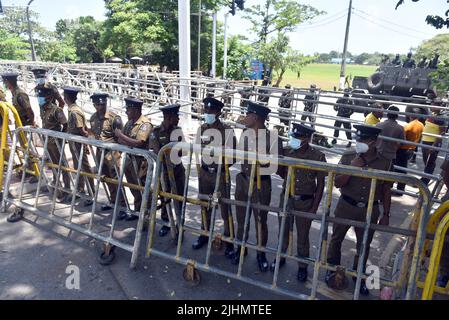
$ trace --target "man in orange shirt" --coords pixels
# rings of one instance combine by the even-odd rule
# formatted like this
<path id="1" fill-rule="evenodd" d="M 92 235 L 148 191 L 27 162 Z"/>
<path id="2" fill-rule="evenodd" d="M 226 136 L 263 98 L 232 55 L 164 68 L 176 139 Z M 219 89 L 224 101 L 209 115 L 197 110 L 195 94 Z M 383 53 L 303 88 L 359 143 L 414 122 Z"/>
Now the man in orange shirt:
<path id="1" fill-rule="evenodd" d="M 419 120 L 417 115 L 412 115 L 414 116 L 410 116 L 410 122 L 404 126 L 404 131 L 405 139 L 415 143 L 419 143 L 421 139 L 424 128 L 424 126 Z M 416 146 L 408 144 L 402 144 L 398 150 L 396 156 L 395 165 L 402 167 L 407 168 L 408 162 L 412 157 L 415 150 L 416 150 Z M 397 185 L 397 190 L 404 191 L 405 189 L 405 184 L 399 183 Z M 419 114 L 419 108 L 415 108 L 411 111 L 415 114 Z M 394 171 L 402 173 L 406 173 L 405 171 L 398 169 Z M 402 196 L 402 194 L 393 192 L 393 195 Z"/>

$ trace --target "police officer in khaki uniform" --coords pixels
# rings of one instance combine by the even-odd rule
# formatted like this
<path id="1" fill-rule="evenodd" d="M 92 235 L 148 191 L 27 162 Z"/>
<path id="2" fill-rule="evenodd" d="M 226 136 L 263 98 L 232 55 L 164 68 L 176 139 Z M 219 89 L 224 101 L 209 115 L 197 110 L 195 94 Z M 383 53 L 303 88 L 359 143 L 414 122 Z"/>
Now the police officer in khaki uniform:
<path id="1" fill-rule="evenodd" d="M 265 125 L 270 109 L 261 104 L 249 101 L 247 105 L 247 113 L 243 122 L 246 126 L 239 143 L 239 148 L 243 148 L 244 151 L 250 151 L 255 152 L 261 150 L 266 150 L 266 154 L 272 154 L 277 152 L 278 156 L 282 151 L 282 145 L 278 140 L 272 146 L 270 142 L 270 133 Z M 248 196 L 252 164 L 248 161 L 244 161 L 241 165 L 241 171 L 236 178 L 235 200 L 239 201 L 248 201 Z M 255 176 L 254 186 L 255 186 L 251 202 L 263 205 L 269 205 L 271 200 L 272 187 L 270 174 L 261 175 L 260 180 L 261 182 L 260 189 L 257 188 L 257 177 Z M 268 240 L 268 230 L 267 221 L 268 211 L 256 209 L 251 209 L 249 213 L 253 212 L 255 223 L 257 242 L 259 245 L 265 247 Z M 243 242 L 243 236 L 245 228 L 247 228 L 246 241 L 249 235 L 249 219 L 247 227 L 245 224 L 246 206 L 236 206 L 237 230 L 237 239 Z M 259 269 L 263 272 L 268 271 L 269 265 L 264 252 L 258 251 L 257 258 Z M 241 247 L 239 245 L 231 259 L 232 264 L 239 264 Z M 260 145 L 263 143 L 258 137 L 262 136 L 265 132 L 265 145 Z M 267 165 L 260 164 L 259 167 L 261 169 Z M 245 255 L 247 254 L 245 249 Z"/>
<path id="2" fill-rule="evenodd" d="M 126 113 L 128 120 L 123 130 L 119 129 L 115 129 L 115 135 L 118 139 L 118 143 L 133 148 L 148 149 L 148 141 L 153 127 L 150 121 L 146 116 L 142 115 L 142 111 L 143 101 L 139 99 L 129 97 L 125 99 L 126 109 Z M 138 156 L 132 156 L 128 155 L 127 158 L 125 173 L 126 178 L 129 183 L 142 186 L 145 184 L 146 174 L 146 170 L 141 169 L 145 167 L 145 158 Z M 142 194 L 140 190 L 130 189 L 131 192 L 134 198 L 134 211 L 140 211 L 142 200 Z M 123 212 L 118 217 L 119 221 L 125 219 L 128 221 L 138 220 L 138 216 Z M 133 158 L 135 161 L 136 167 L 134 167 Z"/>
<path id="3" fill-rule="evenodd" d="M 52 103 L 52 89 L 44 87 L 39 88 L 37 92 L 39 105 L 44 110 L 42 121 L 43 129 L 53 130 L 59 132 L 64 132 L 67 127 L 67 120 L 62 109 Z M 48 138 L 47 148 L 48 154 L 53 164 L 59 164 L 61 154 L 58 148 L 60 142 L 51 137 Z M 63 177 L 64 187 L 65 189 L 70 190 L 70 178 L 68 173 L 64 171 L 60 171 Z M 7 220 L 9 222 L 16 222 L 20 220 L 23 214 L 19 211 L 9 216 Z M 56 185 L 57 175 L 57 171 L 52 169 L 53 175 L 53 185 Z M 57 191 L 57 197 L 60 201 L 64 199 L 64 193 L 60 191 Z"/>
<path id="4" fill-rule="evenodd" d="M 22 89 L 18 87 L 17 81 L 18 73 L 5 73 L 1 75 L 5 85 L 10 91 L 12 95 L 12 104 L 16 109 L 21 121 L 23 126 L 35 126 L 35 118 L 34 113 L 31 106 L 28 94 Z M 37 181 L 36 177 L 32 175 L 27 173 L 26 177 L 31 179 L 28 181 L 32 183 Z M 31 165 L 27 168 L 31 170 Z"/>
<path id="5" fill-rule="evenodd" d="M 38 88 L 44 86 L 44 85 L 52 90 L 53 101 L 51 102 L 55 105 L 57 101 L 58 106 L 63 109 L 65 104 L 64 100 L 60 94 L 58 89 L 52 84 L 48 81 L 47 76 L 47 70 L 42 68 L 36 68 L 31 70 L 35 77 L 36 86 L 34 90 L 35 90 L 36 93 Z"/>
<path id="6" fill-rule="evenodd" d="M 1 76 L 3 81 L 7 88 L 11 91 L 12 97 L 12 104 L 16 109 L 18 113 L 21 120 L 23 126 L 33 126 L 35 123 L 35 118 L 34 113 L 31 106 L 28 94 L 22 89 L 18 87 L 17 81 L 18 73 L 2 73 Z"/>
<path id="7" fill-rule="evenodd" d="M 160 108 L 163 114 L 163 119 L 162 123 L 154 128 L 151 134 L 149 142 L 149 148 L 158 154 L 162 148 L 169 143 L 184 140 L 183 138 L 182 129 L 178 126 L 180 105 L 178 104 L 172 104 Z M 182 163 L 174 164 L 170 159 L 170 154 L 167 154 L 163 163 L 163 176 L 162 178 L 169 191 L 175 194 L 182 195 L 184 191 L 185 179 L 185 169 Z M 167 199 L 162 199 L 163 204 L 161 211 L 161 219 L 165 222 L 169 222 L 169 218 L 165 203 Z M 159 236 L 163 237 L 167 235 L 170 230 L 169 226 L 163 226 L 159 231 Z M 175 178 L 175 186 L 170 181 L 168 171 L 168 166 L 172 167 Z M 181 212 L 181 204 L 178 200 L 173 202 L 177 207 L 176 213 Z"/>
<path id="8" fill-rule="evenodd" d="M 76 104 L 77 96 L 80 91 L 80 89 L 73 87 L 65 87 L 63 93 L 64 99 L 68 106 L 68 118 L 67 133 L 86 137 L 88 136 L 88 131 L 86 123 L 85 115 L 82 109 Z M 93 174 L 87 157 L 89 150 L 87 146 L 84 147 L 84 152 L 81 159 L 80 158 L 81 144 L 76 142 L 69 142 L 69 147 L 72 155 L 72 159 L 75 169 L 78 169 L 79 161 L 81 161 L 81 171 Z M 84 188 L 86 179 L 89 184 L 92 195 L 95 189 L 95 185 L 92 178 L 85 178 L 84 176 L 80 176 L 78 187 L 78 193 L 84 193 Z M 87 206 L 92 205 L 93 201 L 89 199 L 84 201 L 84 205 Z M 67 195 L 66 201 L 71 201 L 71 195 Z"/>
<path id="9" fill-rule="evenodd" d="M 318 209 L 323 195 L 326 173 L 321 171 L 316 171 L 304 169 L 296 169 L 294 172 L 292 189 L 287 190 L 290 194 L 288 207 L 297 211 L 316 213 Z M 325 156 L 321 151 L 317 150 L 309 145 L 312 136 L 315 131 L 313 128 L 302 124 L 293 123 L 292 131 L 290 135 L 289 146 L 283 149 L 283 154 L 285 157 L 315 161 L 326 162 Z M 287 215 L 282 245 L 282 252 L 286 252 L 289 244 L 289 230 L 293 229 L 293 222 L 296 221 L 297 241 L 297 254 L 301 257 L 309 257 L 309 233 L 312 220 L 296 216 Z M 298 263 L 298 272 L 297 277 L 300 282 L 306 282 L 308 275 L 307 268 L 307 264 L 303 263 Z M 279 166 L 278 174 L 285 180 L 287 177 L 287 167 L 283 166 Z M 276 259 L 270 267 L 271 272 L 275 270 Z M 281 258 L 280 263 L 281 268 L 285 263 L 285 258 Z M 284 181 L 283 194 L 285 194 L 286 190 L 285 182 Z M 285 195 L 281 195 L 282 202 Z M 281 222 L 279 218 L 279 227 Z"/>
<path id="10" fill-rule="evenodd" d="M 368 204 L 371 180 L 364 178 L 347 175 L 337 175 L 335 179 L 335 186 L 340 189 L 341 195 L 334 212 L 335 217 L 359 221 L 366 221 L 366 213 Z M 353 166 L 362 169 L 374 169 L 378 170 L 389 171 L 391 161 L 383 157 L 377 149 L 377 138 L 381 131 L 379 128 L 367 125 L 356 125 L 353 127 L 357 130 L 356 137 L 357 144 L 354 150 L 347 151 L 342 157 L 339 164 Z M 379 180 L 377 182 L 372 214 L 371 223 L 375 224 L 388 225 L 389 221 L 391 200 L 391 183 Z M 334 222 L 333 231 L 328 250 L 328 263 L 335 265 L 340 265 L 341 261 L 341 246 L 346 234 L 350 227 L 349 225 L 340 225 Z M 357 269 L 358 262 L 362 249 L 362 245 L 364 229 L 354 227 L 357 240 L 356 253 L 354 258 L 353 269 Z M 369 254 L 370 245 L 374 235 L 374 231 L 370 229 L 367 244 L 365 258 L 363 262 L 363 270 L 365 270 Z M 361 295 L 368 295 L 369 291 L 363 278 L 360 289 Z M 334 273 L 329 271 L 326 276 L 326 282 L 329 283 Z M 379 220 L 380 214 L 379 204 L 381 201 L 383 205 L 383 215 Z"/>
<path id="11" fill-rule="evenodd" d="M 90 133 L 92 133 L 96 139 L 108 143 L 115 143 L 116 141 L 114 130 L 123 128 L 123 124 L 120 116 L 111 111 L 107 111 L 107 103 L 109 94 L 97 93 L 90 97 L 96 110 L 96 112 L 90 117 Z M 120 152 L 106 149 L 103 161 L 102 174 L 111 179 L 118 179 L 121 160 Z M 118 194 L 118 188 L 116 184 L 108 183 L 107 184 L 110 196 L 110 203 L 114 204 Z M 123 196 L 122 196 L 119 203 L 122 208 L 126 208 L 126 204 Z M 99 166 L 101 157 L 101 152 L 97 152 L 96 157 L 96 161 Z M 102 205 L 101 209 L 104 211 L 113 208 L 109 205 Z"/>
<path id="12" fill-rule="evenodd" d="M 223 123 L 220 119 L 221 111 L 224 105 L 221 101 L 213 98 L 206 98 L 204 101 L 205 123 L 200 128 L 197 135 L 197 143 L 203 146 L 224 147 L 231 149 L 235 149 L 236 143 L 234 132 L 231 127 Z M 213 194 L 215 190 L 217 176 L 220 162 L 221 162 L 220 184 L 218 190 L 221 195 L 226 198 L 230 198 L 230 182 L 226 180 L 226 166 L 232 165 L 232 159 L 227 159 L 225 164 L 225 158 L 214 157 L 207 153 L 207 159 L 203 156 L 201 160 L 201 168 L 199 174 L 199 182 L 198 186 L 200 194 L 209 196 Z M 231 228 L 234 229 L 231 209 L 229 205 L 224 203 L 220 203 L 220 209 L 224 227 L 224 236 L 229 237 Z M 211 223 L 211 209 L 202 208 L 202 229 L 209 231 Z M 192 246 L 195 250 L 199 249 L 208 242 L 208 237 L 201 235 Z M 234 251 L 234 247 L 232 243 L 226 242 L 225 256 L 230 258 Z"/>

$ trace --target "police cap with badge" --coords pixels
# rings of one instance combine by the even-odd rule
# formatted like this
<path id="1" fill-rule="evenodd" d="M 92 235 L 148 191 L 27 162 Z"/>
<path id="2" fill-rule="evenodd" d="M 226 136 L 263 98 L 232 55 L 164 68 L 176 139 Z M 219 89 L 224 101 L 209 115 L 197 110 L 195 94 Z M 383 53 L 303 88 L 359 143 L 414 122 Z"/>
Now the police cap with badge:
<path id="1" fill-rule="evenodd" d="M 203 100 L 204 106 L 206 108 L 207 108 L 219 111 L 224 107 L 224 103 L 212 97 L 208 97 Z"/>
<path id="2" fill-rule="evenodd" d="M 0 76 L 1 76 L 3 80 L 17 80 L 17 79 L 19 75 L 18 73 L 14 72 L 5 72 L 7 73 L 2 73 Z"/>
<path id="3" fill-rule="evenodd" d="M 34 75 L 37 78 L 41 78 L 46 76 L 47 72 L 47 70 L 43 68 L 34 68 L 36 69 L 32 69 L 31 71 Z"/>
<path id="4" fill-rule="evenodd" d="M 63 88 L 63 90 L 64 94 L 68 96 L 73 99 L 76 99 L 77 95 L 81 90 L 80 88 L 67 86 Z"/>
<path id="5" fill-rule="evenodd" d="M 265 120 L 268 118 L 268 114 L 272 111 L 269 108 L 261 104 L 256 103 L 251 101 L 250 100 L 247 104 L 247 112 L 248 114 L 252 113 L 257 115 L 261 118 Z"/>
<path id="6" fill-rule="evenodd" d="M 172 105 L 167 105 L 162 107 L 161 106 L 159 110 L 165 115 L 179 115 L 179 111 L 181 106 L 178 104 L 170 104 Z"/>
<path id="7" fill-rule="evenodd" d="M 128 97 L 124 99 L 126 107 L 127 108 L 141 108 L 143 105 L 143 101 L 139 99 L 132 97 Z"/>
<path id="8" fill-rule="evenodd" d="M 374 126 L 368 125 L 354 125 L 354 128 L 357 130 L 354 136 L 355 140 L 358 141 L 370 139 L 377 138 L 380 133 L 381 133 L 381 129 Z"/>
<path id="9" fill-rule="evenodd" d="M 107 104 L 107 100 L 109 96 L 108 94 L 102 93 L 96 93 L 92 95 L 91 94 L 90 98 L 94 104 Z"/>
<path id="10" fill-rule="evenodd" d="M 301 124 L 297 123 L 293 123 L 292 125 L 292 129 L 290 135 L 295 138 L 298 138 L 311 137 L 312 135 L 315 131 L 314 129 L 308 126 Z"/>

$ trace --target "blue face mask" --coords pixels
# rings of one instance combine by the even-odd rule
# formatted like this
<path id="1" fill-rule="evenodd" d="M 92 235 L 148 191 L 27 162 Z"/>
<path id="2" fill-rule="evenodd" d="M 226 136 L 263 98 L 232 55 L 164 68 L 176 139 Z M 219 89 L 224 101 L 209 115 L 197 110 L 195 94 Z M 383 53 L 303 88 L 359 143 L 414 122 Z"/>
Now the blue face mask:
<path id="1" fill-rule="evenodd" d="M 216 115 L 215 114 L 211 114 L 205 113 L 204 115 L 204 119 L 206 123 L 207 124 L 211 125 L 211 124 L 215 123 L 216 119 Z"/>
<path id="2" fill-rule="evenodd" d="M 296 150 L 299 149 L 303 145 L 303 141 L 299 139 L 295 138 L 291 136 L 290 137 L 289 141 L 289 145 L 292 149 Z"/>
<path id="3" fill-rule="evenodd" d="M 44 78 L 37 78 L 36 80 L 36 84 L 39 85 L 44 85 L 46 81 L 46 79 Z"/>
<path id="4" fill-rule="evenodd" d="M 46 103 L 46 98 L 44 97 L 38 97 L 37 100 L 38 98 L 38 103 L 40 107 L 44 106 Z"/>

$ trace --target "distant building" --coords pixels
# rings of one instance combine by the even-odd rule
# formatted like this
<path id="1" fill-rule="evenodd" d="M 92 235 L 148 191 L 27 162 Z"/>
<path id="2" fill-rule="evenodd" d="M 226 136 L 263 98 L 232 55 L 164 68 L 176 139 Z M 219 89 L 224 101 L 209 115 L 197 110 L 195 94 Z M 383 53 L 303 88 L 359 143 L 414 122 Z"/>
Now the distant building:
<path id="1" fill-rule="evenodd" d="M 342 62 L 342 58 L 332 58 L 331 61 L 332 64 L 341 64 Z M 347 64 L 351 64 L 353 61 L 352 59 L 348 58 L 347 57 L 346 62 Z"/>

